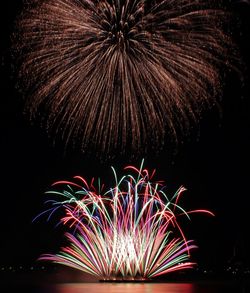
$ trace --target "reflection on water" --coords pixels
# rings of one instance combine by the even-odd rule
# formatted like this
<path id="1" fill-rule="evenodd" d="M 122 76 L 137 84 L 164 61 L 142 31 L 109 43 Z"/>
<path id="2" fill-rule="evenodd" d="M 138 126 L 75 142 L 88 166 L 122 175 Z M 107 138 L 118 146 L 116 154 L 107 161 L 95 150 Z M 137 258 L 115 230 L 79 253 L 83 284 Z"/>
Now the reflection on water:
<path id="1" fill-rule="evenodd" d="M 37 283 L 33 281 L 27 283 L 19 280 L 18 282 L 11 282 L 7 280 L 6 282 L 0 283 L 0 293 L 17 293 L 21 292 L 30 293 L 250 293 L 250 280 L 226 281 L 221 282 L 205 281 L 190 283 L 78 283 L 58 283 L 56 284 L 50 281 Z"/>
<path id="2" fill-rule="evenodd" d="M 44 293 L 86 293 L 129 293 L 246 293 L 250 292 L 250 282 L 237 282 L 233 281 L 223 282 L 207 282 L 195 283 L 80 283 L 62 284 L 58 284 L 43 291 L 38 291 Z"/>
<path id="3" fill-rule="evenodd" d="M 160 284 L 154 283 L 113 283 L 90 283 L 86 284 L 83 283 L 79 284 L 61 284 L 56 286 L 55 292 L 58 293 L 103 293 L 101 292 L 109 293 L 194 293 L 194 285 L 190 284 L 170 284 L 158 283 Z"/>

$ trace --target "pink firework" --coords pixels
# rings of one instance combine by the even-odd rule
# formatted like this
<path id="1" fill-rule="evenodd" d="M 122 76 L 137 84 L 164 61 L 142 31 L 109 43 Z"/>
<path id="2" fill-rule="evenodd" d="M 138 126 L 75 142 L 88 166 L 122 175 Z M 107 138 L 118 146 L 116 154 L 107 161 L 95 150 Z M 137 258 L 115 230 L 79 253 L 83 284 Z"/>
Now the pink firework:
<path id="1" fill-rule="evenodd" d="M 65 236 L 68 242 L 68 246 L 62 248 L 58 255 L 46 254 L 40 257 L 41 260 L 47 260 L 65 265 L 96 276 L 103 280 L 147 280 L 160 275 L 193 267 L 194 263 L 190 261 L 190 251 L 196 247 L 191 240 L 187 240 L 177 218 L 184 216 L 188 218 L 190 213 L 206 213 L 213 215 L 210 211 L 202 210 L 185 211 L 178 203 L 185 188 L 181 187 L 170 199 L 164 191 L 163 182 L 152 182 L 152 175 L 141 165 L 140 169 L 130 166 L 125 168 L 129 173 L 118 179 L 114 169 L 115 185 L 103 193 L 102 188 L 95 189 L 93 180 L 90 185 L 81 177 L 76 175 L 74 182 L 66 181 L 55 182 L 54 186 L 67 188 L 62 191 L 50 191 L 49 194 L 54 194 L 58 199 L 52 202 L 52 208 L 45 212 L 53 213 L 58 209 L 62 209 L 65 215 L 61 218 L 60 222 L 68 227 L 72 232 L 67 232 Z"/>

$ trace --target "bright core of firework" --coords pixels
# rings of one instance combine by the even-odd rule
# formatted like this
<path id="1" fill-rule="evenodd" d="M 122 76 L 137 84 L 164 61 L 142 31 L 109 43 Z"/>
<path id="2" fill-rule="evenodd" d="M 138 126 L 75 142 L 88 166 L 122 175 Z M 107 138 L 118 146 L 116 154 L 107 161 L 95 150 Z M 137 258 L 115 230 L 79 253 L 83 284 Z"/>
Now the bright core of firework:
<path id="1" fill-rule="evenodd" d="M 76 176 L 74 182 L 66 181 L 57 181 L 54 185 L 62 188 L 47 192 L 55 195 L 57 199 L 47 201 L 53 206 L 41 214 L 49 213 L 49 218 L 58 210 L 64 210 L 64 216 L 59 220 L 72 231 L 65 234 L 69 245 L 62 248 L 59 253 L 42 255 L 40 259 L 62 264 L 96 276 L 104 280 L 144 280 L 175 271 L 194 267 L 194 263 L 190 261 L 190 250 L 196 247 L 191 240 L 187 240 L 177 218 L 185 216 L 189 219 L 189 214 L 196 212 L 211 213 L 205 210 L 199 210 L 185 211 L 179 204 L 180 197 L 185 189 L 182 187 L 169 199 L 165 192 L 163 182 L 151 182 L 154 171 L 151 175 L 148 170 L 143 169 L 143 162 L 139 170 L 130 165 L 124 169 L 130 172 L 119 179 L 114 170 L 115 185 L 104 193 L 99 181 L 98 188 L 94 188 L 94 179 L 90 185 L 82 177 Z"/>
<path id="2" fill-rule="evenodd" d="M 227 34 L 223 31 L 226 15 L 219 7 L 218 1 L 196 0 L 91 0 L 28 0 L 22 14 L 18 17 L 15 45 L 20 66 L 19 74 L 21 87 L 25 89 L 27 98 L 26 109 L 32 116 L 40 117 L 48 129 L 54 133 L 61 133 L 66 142 L 79 142 L 83 151 L 93 147 L 107 154 L 115 149 L 124 150 L 130 147 L 134 153 L 154 146 L 161 147 L 167 132 L 172 139 L 177 133 L 188 130 L 190 121 L 196 121 L 202 109 L 216 103 L 215 98 L 220 90 L 220 77 L 218 70 L 221 65 L 226 63 L 231 42 Z"/>

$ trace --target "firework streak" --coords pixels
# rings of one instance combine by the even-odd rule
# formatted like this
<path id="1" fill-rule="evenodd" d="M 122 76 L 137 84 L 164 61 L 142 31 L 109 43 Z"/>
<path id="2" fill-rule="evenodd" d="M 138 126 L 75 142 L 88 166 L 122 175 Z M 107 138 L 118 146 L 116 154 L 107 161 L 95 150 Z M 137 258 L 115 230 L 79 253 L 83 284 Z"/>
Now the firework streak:
<path id="1" fill-rule="evenodd" d="M 104 153 L 110 153 L 114 148 L 123 150 L 129 147 L 135 153 L 153 146 L 161 147 L 167 132 L 170 138 L 176 138 L 179 133 L 186 132 L 192 122 L 198 119 L 202 110 L 217 103 L 216 98 L 221 90 L 219 68 L 229 60 L 229 50 L 232 46 L 230 37 L 223 29 L 227 15 L 220 7 L 219 1 L 195 0 L 51 0 L 28 0 L 17 22 L 14 44 L 20 68 L 19 72 L 20 84 L 27 97 L 26 110 L 30 115 L 40 117 L 45 125 L 53 134 L 60 133 L 66 142 L 77 142 L 85 152 L 90 146 Z"/>
<path id="2" fill-rule="evenodd" d="M 185 216 L 189 218 L 189 214 L 195 212 L 212 213 L 205 210 L 195 210 L 187 212 L 178 204 L 180 197 L 185 188 L 181 187 L 170 200 L 164 192 L 164 187 L 162 182 L 151 183 L 152 176 L 142 165 L 139 170 L 132 166 L 125 167 L 126 171 L 132 171 L 136 176 L 128 174 L 119 179 L 114 171 L 116 185 L 101 195 L 103 187 L 96 189 L 93 185 L 93 179 L 90 185 L 81 177 L 75 176 L 75 182 L 62 181 L 56 182 L 53 186 L 68 186 L 64 191 L 49 191 L 48 193 L 60 197 L 59 201 L 49 201 L 54 206 L 45 212 L 53 213 L 58 209 L 64 209 L 65 216 L 59 221 L 68 226 L 74 231 L 65 235 L 70 246 L 62 248 L 60 253 L 55 255 L 48 254 L 42 255 L 40 259 L 62 264 L 95 275 L 104 280 L 144 280 L 175 271 L 194 267 L 194 263 L 189 261 L 190 257 L 190 250 L 196 247 L 192 241 L 187 240 L 177 220 L 177 216 Z"/>

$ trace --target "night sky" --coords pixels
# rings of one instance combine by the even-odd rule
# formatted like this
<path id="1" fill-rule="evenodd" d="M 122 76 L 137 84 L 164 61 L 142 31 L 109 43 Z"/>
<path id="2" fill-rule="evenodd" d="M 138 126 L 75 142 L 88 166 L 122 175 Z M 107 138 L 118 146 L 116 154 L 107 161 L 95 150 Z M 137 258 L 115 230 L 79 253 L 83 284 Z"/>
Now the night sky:
<path id="1" fill-rule="evenodd" d="M 250 45 L 247 41 L 250 36 L 250 5 L 245 1 L 241 3 L 229 4 L 235 18 L 232 31 L 240 51 L 242 78 L 235 72 L 227 73 L 224 79 L 224 93 L 220 101 L 220 109 L 213 108 L 205 112 L 199 124 L 193 127 L 187 136 L 179 139 L 179 144 L 175 146 L 166 144 L 164 149 L 157 154 L 153 153 L 144 154 L 142 149 L 142 157 L 131 159 L 131 154 L 121 155 L 117 152 L 112 159 L 102 160 L 90 150 L 88 155 L 84 155 L 78 150 L 71 147 L 65 148 L 60 142 L 53 144 L 53 139 L 49 138 L 45 130 L 36 123 L 32 124 L 23 113 L 24 99 L 15 86 L 15 70 L 10 57 L 10 36 L 13 29 L 14 20 L 21 6 L 21 0 L 1 1 L 1 35 L 0 39 L 1 51 L 1 77 L 0 81 L 1 105 L 1 141 L 0 145 L 1 149 L 1 186 L 0 190 L 1 202 L 1 238 L 0 245 L 1 249 L 0 266 L 19 265 L 32 265 L 41 253 L 55 251 L 61 244 L 61 230 L 55 227 L 56 221 L 46 222 L 45 217 L 32 224 L 32 219 L 44 209 L 45 192 L 55 180 L 70 179 L 75 175 L 81 175 L 88 179 L 100 177 L 107 187 L 112 179 L 111 165 L 115 167 L 119 174 L 122 174 L 122 168 L 129 164 L 139 165 L 142 159 L 145 158 L 145 167 L 157 170 L 155 178 L 166 182 L 170 194 L 177 190 L 180 185 L 184 185 L 187 190 L 181 202 L 186 209 L 205 208 L 217 214 L 214 218 L 203 215 L 193 215 L 191 223 L 185 224 L 184 229 L 189 237 L 195 240 L 200 250 L 194 254 L 199 264 L 216 269 L 224 267 L 232 257 L 235 250 L 237 260 L 245 265 L 250 264 L 249 209 L 249 160 L 250 138 L 249 134 L 250 118 L 249 84 L 250 80 Z"/>

